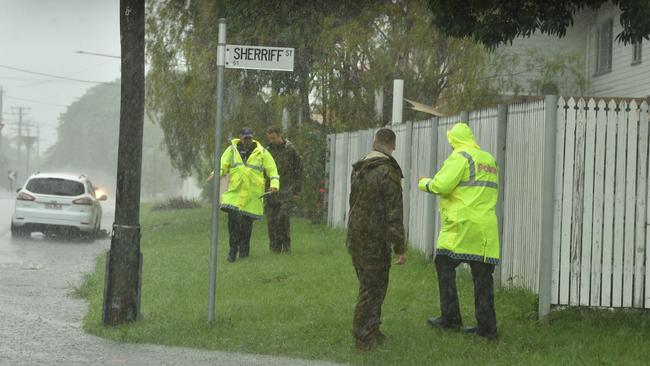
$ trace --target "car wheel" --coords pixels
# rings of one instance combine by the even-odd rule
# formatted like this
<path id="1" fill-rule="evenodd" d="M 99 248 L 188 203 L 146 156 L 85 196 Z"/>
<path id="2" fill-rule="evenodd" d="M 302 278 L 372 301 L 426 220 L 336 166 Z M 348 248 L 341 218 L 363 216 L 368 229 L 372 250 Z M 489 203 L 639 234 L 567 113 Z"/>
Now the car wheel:
<path id="1" fill-rule="evenodd" d="M 29 236 L 30 234 L 29 232 L 17 226 L 15 226 L 12 222 L 11 227 L 11 234 L 12 238 L 25 238 Z"/>

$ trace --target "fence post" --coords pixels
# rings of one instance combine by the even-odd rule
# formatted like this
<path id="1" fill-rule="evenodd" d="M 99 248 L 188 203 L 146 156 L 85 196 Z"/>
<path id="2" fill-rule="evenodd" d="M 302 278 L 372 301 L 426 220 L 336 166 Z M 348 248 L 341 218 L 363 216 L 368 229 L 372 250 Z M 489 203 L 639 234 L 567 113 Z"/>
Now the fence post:
<path id="1" fill-rule="evenodd" d="M 550 313 L 551 301 L 552 268 L 553 246 L 553 232 L 555 208 L 554 205 L 555 201 L 556 151 L 557 111 L 558 95 L 547 95 L 545 98 L 544 150 L 543 175 L 542 210 L 541 235 L 541 241 L 539 269 L 539 305 L 538 314 L 540 320 Z"/>
<path id="2" fill-rule="evenodd" d="M 342 184 L 341 197 L 338 197 L 338 199 L 342 200 L 340 210 L 343 212 L 339 212 L 342 222 L 341 220 L 340 228 L 347 228 L 347 206 L 346 201 L 348 190 L 347 186 L 347 182 Z M 338 164 L 344 164 L 345 177 L 336 177 L 339 179 L 347 179 L 349 168 L 347 167 L 349 158 L 349 132 L 343 132 L 344 145 L 343 150 L 346 156 Z"/>
<path id="3" fill-rule="evenodd" d="M 334 205 L 334 189 L 336 166 L 336 134 L 328 134 L 328 158 L 326 164 L 326 174 L 328 194 L 327 209 L 328 216 L 327 218 L 327 222 L 330 227 L 333 226 L 333 219 L 334 215 L 333 211 Z"/>
<path id="4" fill-rule="evenodd" d="M 425 255 L 426 260 L 432 261 L 434 257 L 435 241 L 435 224 L 437 212 L 436 207 L 437 196 L 428 193 L 426 196 L 425 230 L 426 230 L 425 236 L 426 240 Z M 432 175 L 436 173 L 437 164 L 438 140 L 438 127 L 439 119 L 434 116 L 431 131 L 431 162 L 432 166 L 431 169 Z"/>
<path id="5" fill-rule="evenodd" d="M 410 211 L 410 205 L 411 177 L 411 170 L 413 131 L 413 122 L 410 121 L 406 123 L 406 141 L 405 146 L 397 148 L 405 149 L 405 156 L 402 168 L 404 177 L 403 190 L 403 222 L 407 238 L 409 237 Z"/>
<path id="6" fill-rule="evenodd" d="M 460 122 L 462 122 L 469 125 L 469 112 L 465 111 L 461 111 L 463 112 L 460 112 Z"/>
<path id="7" fill-rule="evenodd" d="M 497 139 L 496 160 L 499 167 L 499 198 L 497 202 L 496 210 L 499 228 L 500 252 L 500 258 L 503 258 L 503 237 L 504 217 L 505 187 L 506 159 L 507 130 L 508 106 L 504 104 L 499 104 L 497 107 Z M 502 267 L 500 264 L 497 268 L 495 275 L 495 285 L 500 287 L 502 282 Z"/>

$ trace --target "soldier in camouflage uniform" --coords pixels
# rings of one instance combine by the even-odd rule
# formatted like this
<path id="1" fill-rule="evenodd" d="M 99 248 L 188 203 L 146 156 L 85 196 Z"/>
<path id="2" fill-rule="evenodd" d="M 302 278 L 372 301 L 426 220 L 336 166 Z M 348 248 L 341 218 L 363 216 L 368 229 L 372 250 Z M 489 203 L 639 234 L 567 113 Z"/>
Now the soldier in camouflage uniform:
<path id="1" fill-rule="evenodd" d="M 268 231 L 270 242 L 270 250 L 274 253 L 289 253 L 291 249 L 290 226 L 290 214 L 294 204 L 301 191 L 302 177 L 302 165 L 300 156 L 291 142 L 283 136 L 281 128 L 275 127 L 270 127 L 267 131 L 267 136 L 269 143 L 267 149 L 271 154 L 276 163 L 280 178 L 280 191 L 267 196 L 265 200 L 265 210 L 268 223 Z"/>
<path id="2" fill-rule="evenodd" d="M 406 248 L 403 221 L 403 203 L 401 181 L 403 177 L 399 165 L 391 155 L 395 148 L 396 135 L 392 130 L 383 128 L 377 132 L 372 151 L 363 159 L 354 164 L 351 179 L 350 210 L 348 224 L 347 245 L 359 282 L 359 292 L 353 320 L 353 332 L 358 350 L 365 351 L 384 340 L 385 336 L 380 331 L 381 308 L 386 294 L 389 278 L 389 269 L 391 265 L 391 250 L 398 255 L 397 264 L 403 264 L 406 259 L 405 254 Z"/>

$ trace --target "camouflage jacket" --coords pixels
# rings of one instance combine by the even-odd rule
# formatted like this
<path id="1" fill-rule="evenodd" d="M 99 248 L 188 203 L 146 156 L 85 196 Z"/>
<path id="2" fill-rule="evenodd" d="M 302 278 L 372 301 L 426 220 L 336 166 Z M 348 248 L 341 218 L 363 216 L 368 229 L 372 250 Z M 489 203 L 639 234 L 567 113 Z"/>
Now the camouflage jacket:
<path id="1" fill-rule="evenodd" d="M 294 146 L 289 140 L 285 139 L 285 143 L 281 145 L 268 145 L 267 149 L 271 154 L 276 163 L 277 168 L 280 176 L 280 194 L 268 196 L 270 200 L 281 198 L 289 198 L 300 193 L 302 182 L 302 165 L 301 158 Z"/>
<path id="2" fill-rule="evenodd" d="M 403 202 L 401 181 L 403 177 L 401 169 L 394 158 L 379 151 L 372 151 L 368 156 L 354 164 L 351 179 L 350 207 L 348 223 L 347 242 L 347 247 L 355 267 L 370 269 L 386 268 L 391 266 L 391 250 L 400 255 L 406 251 L 405 234 L 403 223 Z"/>

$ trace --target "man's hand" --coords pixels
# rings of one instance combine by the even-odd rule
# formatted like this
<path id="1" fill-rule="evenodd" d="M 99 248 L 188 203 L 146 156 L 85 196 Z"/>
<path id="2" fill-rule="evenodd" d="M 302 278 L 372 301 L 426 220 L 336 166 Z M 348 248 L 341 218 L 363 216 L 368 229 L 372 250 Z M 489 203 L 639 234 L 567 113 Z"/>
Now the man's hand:
<path id="1" fill-rule="evenodd" d="M 214 177 L 214 174 L 212 174 L 207 178 L 206 182 L 211 182 Z"/>
<path id="2" fill-rule="evenodd" d="M 420 181 L 424 179 L 430 179 L 427 177 L 422 176 L 418 178 L 418 185 Z"/>
<path id="3" fill-rule="evenodd" d="M 399 254 L 396 261 L 396 265 L 401 265 L 405 264 L 406 260 L 406 255 L 404 254 Z"/>
<path id="4" fill-rule="evenodd" d="M 279 190 L 277 188 L 271 187 L 269 188 L 270 192 L 276 192 Z"/>

